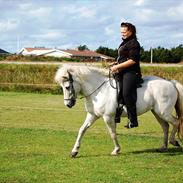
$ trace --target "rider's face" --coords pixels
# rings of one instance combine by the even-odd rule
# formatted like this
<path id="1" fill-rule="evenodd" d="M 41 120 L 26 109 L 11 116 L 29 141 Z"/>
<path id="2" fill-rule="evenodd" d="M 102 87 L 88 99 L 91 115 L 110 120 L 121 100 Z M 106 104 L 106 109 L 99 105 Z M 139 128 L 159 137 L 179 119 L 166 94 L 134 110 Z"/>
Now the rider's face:
<path id="1" fill-rule="evenodd" d="M 121 35 L 123 39 L 126 39 L 132 35 L 132 32 L 128 30 L 128 27 L 121 27 L 120 29 Z"/>

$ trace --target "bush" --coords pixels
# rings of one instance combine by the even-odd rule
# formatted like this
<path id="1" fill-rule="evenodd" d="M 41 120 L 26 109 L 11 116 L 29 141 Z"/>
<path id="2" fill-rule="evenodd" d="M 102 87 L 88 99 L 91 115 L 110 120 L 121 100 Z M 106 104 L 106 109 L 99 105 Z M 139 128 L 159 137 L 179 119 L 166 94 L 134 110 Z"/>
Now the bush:
<path id="1" fill-rule="evenodd" d="M 57 66 L 45 65 L 24 65 L 4 64 L 0 64 L 0 90 L 7 91 L 15 91 L 30 92 L 45 93 L 49 93 L 60 94 L 60 90 L 54 81 L 54 77 L 57 69 Z"/>
<path id="2" fill-rule="evenodd" d="M 152 67 L 142 67 L 142 73 L 144 76 L 147 75 L 153 75 L 157 76 L 170 80 L 174 79 L 182 83 L 183 85 L 183 67 L 161 67 L 155 66 L 157 67 L 153 66 L 155 67 L 150 66 Z"/>
<path id="3" fill-rule="evenodd" d="M 5 60 L 8 56 L 7 54 L 0 54 L 0 61 L 1 61 Z"/>
<path id="4" fill-rule="evenodd" d="M 59 94 L 63 94 L 62 90 L 61 89 L 58 85 L 46 85 L 42 84 L 41 86 L 41 84 L 37 85 L 38 84 L 32 84 L 10 83 L 1 83 L 0 86 L 0 90 L 3 91 L 14 91 L 19 92 L 36 93 L 44 93 Z"/>

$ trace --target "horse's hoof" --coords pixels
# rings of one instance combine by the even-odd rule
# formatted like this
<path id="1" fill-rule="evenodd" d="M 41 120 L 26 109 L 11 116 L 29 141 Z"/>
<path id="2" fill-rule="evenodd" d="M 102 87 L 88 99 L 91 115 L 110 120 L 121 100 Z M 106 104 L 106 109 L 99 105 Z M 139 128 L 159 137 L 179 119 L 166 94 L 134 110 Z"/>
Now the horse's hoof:
<path id="1" fill-rule="evenodd" d="M 172 141 L 168 142 L 174 146 L 179 147 L 181 147 L 178 141 L 170 142 Z"/>
<path id="2" fill-rule="evenodd" d="M 120 154 L 120 149 L 116 151 L 114 151 L 110 154 L 113 156 L 116 156 Z"/>
<path id="3" fill-rule="evenodd" d="M 176 141 L 175 146 L 180 147 L 181 147 L 178 141 Z"/>
<path id="4" fill-rule="evenodd" d="M 116 156 L 120 154 L 118 153 L 114 152 L 116 153 L 113 152 L 112 151 L 111 156 Z"/>
<path id="5" fill-rule="evenodd" d="M 162 148 L 156 149 L 157 152 L 167 152 L 169 150 L 167 148 L 163 147 L 164 148 L 160 147 Z"/>
<path id="6" fill-rule="evenodd" d="M 75 158 L 78 153 L 79 152 L 71 152 L 70 156 L 72 157 L 70 158 Z"/>

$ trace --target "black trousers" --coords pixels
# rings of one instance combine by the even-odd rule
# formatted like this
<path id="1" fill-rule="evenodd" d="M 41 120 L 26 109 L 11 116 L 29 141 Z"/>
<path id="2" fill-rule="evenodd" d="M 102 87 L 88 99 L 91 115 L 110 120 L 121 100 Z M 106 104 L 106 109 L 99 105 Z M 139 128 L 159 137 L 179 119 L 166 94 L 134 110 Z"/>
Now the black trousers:
<path id="1" fill-rule="evenodd" d="M 136 103 L 137 99 L 137 81 L 138 77 L 136 73 L 134 72 L 123 72 L 125 73 L 120 73 L 118 77 L 119 85 L 119 90 L 118 99 L 119 103 L 126 105 L 127 109 L 128 116 L 129 120 L 133 123 L 137 123 Z"/>

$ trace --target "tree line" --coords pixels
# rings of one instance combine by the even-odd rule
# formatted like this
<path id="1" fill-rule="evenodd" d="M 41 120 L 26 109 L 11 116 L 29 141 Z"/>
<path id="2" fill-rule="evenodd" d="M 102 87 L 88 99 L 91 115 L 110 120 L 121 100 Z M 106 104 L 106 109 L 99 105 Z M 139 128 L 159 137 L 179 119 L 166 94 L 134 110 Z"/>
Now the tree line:
<path id="1" fill-rule="evenodd" d="M 179 46 L 172 48 L 169 49 L 161 47 L 153 48 L 151 52 L 151 49 L 147 50 L 145 50 L 142 46 L 141 49 L 141 61 L 144 62 L 151 62 L 151 54 L 152 52 L 152 61 L 158 63 L 178 63 L 182 61 L 183 61 L 183 44 L 180 44 Z M 113 49 L 106 47 L 100 46 L 100 47 L 96 49 L 96 52 L 107 55 L 112 57 L 117 58 L 118 52 L 118 50 L 117 49 Z"/>
<path id="2" fill-rule="evenodd" d="M 172 48 L 169 49 L 165 48 L 159 46 L 159 47 L 147 50 L 145 50 L 142 46 L 141 49 L 141 61 L 144 62 L 151 63 L 151 58 L 153 62 L 156 63 L 178 63 L 183 61 L 183 44 L 180 44 L 179 46 Z M 114 49 L 102 46 L 99 46 L 95 51 L 98 53 L 100 53 L 114 58 L 117 59 L 118 53 L 118 48 Z M 0 61 L 3 60 L 7 59 L 14 60 L 20 59 L 21 60 L 19 57 L 21 55 L 16 55 L 0 54 Z M 81 45 L 77 47 L 79 51 L 80 50 L 88 50 L 90 49 L 86 46 L 88 45 Z M 35 59 L 33 56 L 29 58 L 31 58 L 35 60 L 40 60 L 40 58 L 35 57 Z M 42 61 L 44 59 L 42 58 L 41 58 Z M 54 59 L 59 59 L 60 58 L 56 58 Z M 80 61 L 78 60 L 77 60 L 78 62 Z M 55 58 L 51 58 L 53 59 Z M 152 55 L 152 58 L 151 57 Z"/>

